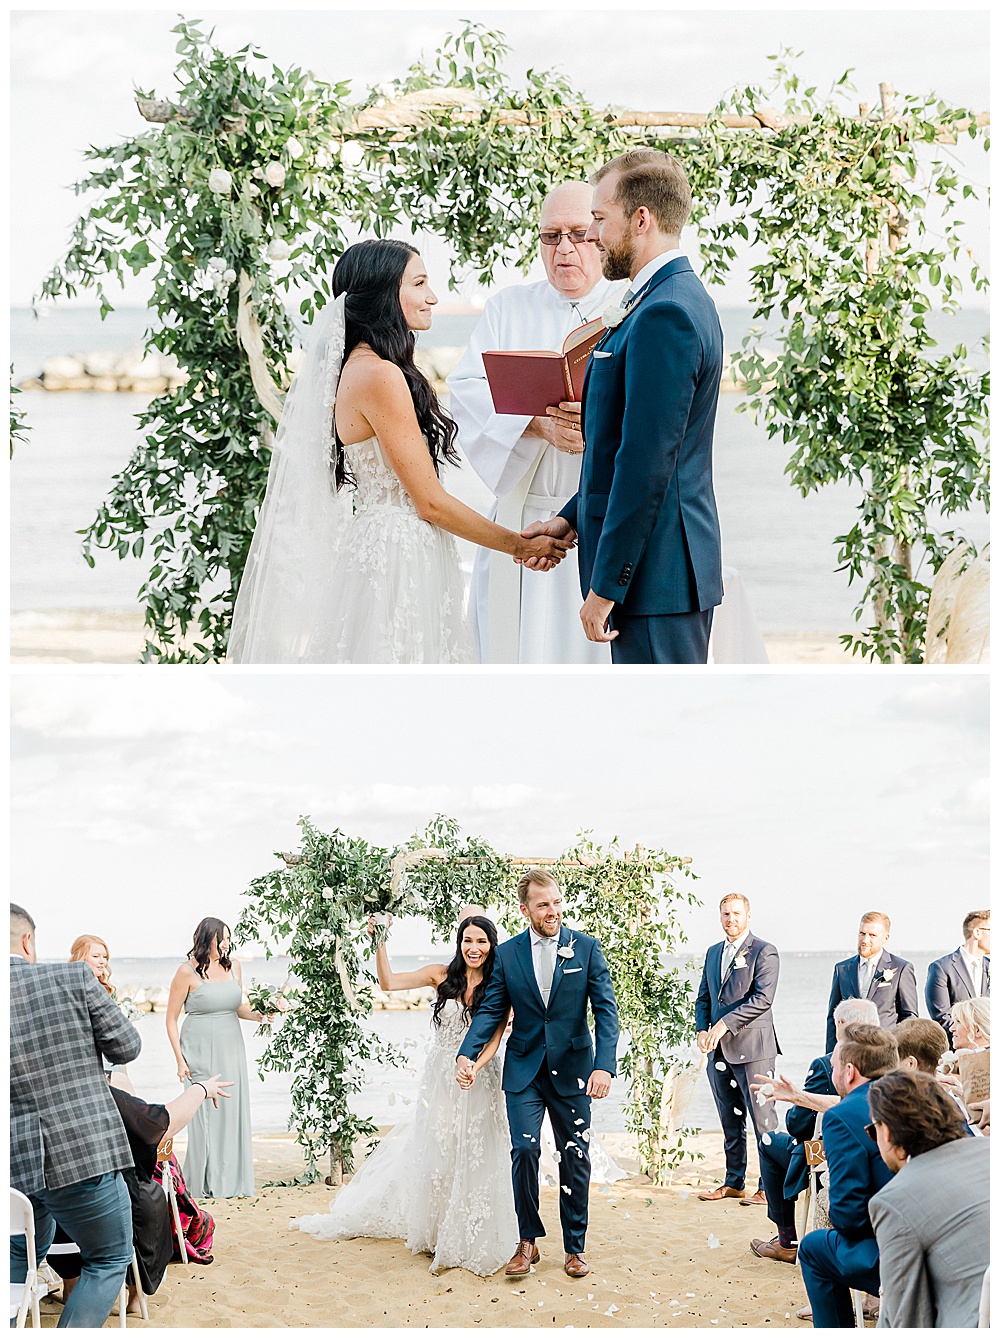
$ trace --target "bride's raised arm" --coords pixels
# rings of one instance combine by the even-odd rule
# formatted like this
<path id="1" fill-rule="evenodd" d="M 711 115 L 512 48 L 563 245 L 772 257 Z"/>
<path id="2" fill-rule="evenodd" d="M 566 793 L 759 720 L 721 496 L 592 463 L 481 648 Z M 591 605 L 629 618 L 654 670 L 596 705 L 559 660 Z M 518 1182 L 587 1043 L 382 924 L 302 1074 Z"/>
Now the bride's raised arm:
<path id="1" fill-rule="evenodd" d="M 380 988 L 387 993 L 402 991 L 429 986 L 435 988 L 444 980 L 447 973 L 447 965 L 438 963 L 430 964 L 415 971 L 407 972 L 396 972 L 391 969 L 385 942 L 376 949 L 376 970 Z M 368 929 L 369 935 L 374 935 L 376 925 L 373 917 L 369 915 Z"/>
<path id="2" fill-rule="evenodd" d="M 522 562 L 535 558 L 541 568 L 557 564 L 573 544 L 570 540 L 541 536 L 526 538 L 489 520 L 448 493 L 440 483 L 417 420 L 411 395 L 400 368 L 375 356 L 354 357 L 344 367 L 339 394 L 349 396 L 379 442 L 421 519 L 475 544 L 506 553 Z"/>

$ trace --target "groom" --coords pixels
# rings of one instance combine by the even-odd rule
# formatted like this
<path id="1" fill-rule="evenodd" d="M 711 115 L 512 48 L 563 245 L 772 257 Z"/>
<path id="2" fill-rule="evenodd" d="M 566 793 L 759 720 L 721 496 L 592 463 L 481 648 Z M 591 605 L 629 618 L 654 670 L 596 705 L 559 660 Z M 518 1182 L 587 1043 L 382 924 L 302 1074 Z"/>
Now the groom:
<path id="1" fill-rule="evenodd" d="M 615 1069 L 618 1017 L 610 975 L 597 939 L 561 928 L 563 899 L 556 881 L 543 869 L 528 869 L 518 886 L 521 913 L 529 920 L 529 929 L 496 948 L 494 966 L 487 992 L 459 1051 L 457 1079 L 464 1088 L 474 1082 L 473 1062 L 513 1008 L 513 1027 L 508 1040 L 502 1080 L 511 1135 L 513 1190 L 521 1240 L 506 1270 L 507 1276 L 525 1276 L 541 1256 L 534 1242 L 546 1234 L 539 1215 L 540 1132 L 544 1113 L 548 1111 L 558 1151 L 561 1219 L 567 1275 L 580 1279 L 590 1272 L 583 1254 L 588 1220 L 590 1100 L 607 1096 Z M 595 1020 L 596 1056 L 587 1021 L 588 1001 Z"/>
<path id="2" fill-rule="evenodd" d="M 691 190 L 680 163 L 668 153 L 644 148 L 632 150 L 604 165 L 592 178 L 595 188 L 588 239 L 597 243 L 605 279 L 630 279 L 622 307 L 605 313 L 609 330 L 592 354 L 584 386 L 581 426 L 585 450 L 579 491 L 553 520 L 530 525 L 523 534 L 578 538 L 583 605 L 580 615 L 588 640 L 610 643 L 615 663 L 706 663 L 713 608 L 722 601 L 721 540 L 712 480 L 712 445 L 723 357 L 723 336 L 715 306 L 680 248 L 680 235 L 691 210 Z M 557 413 L 571 427 L 577 406 L 564 404 Z"/>

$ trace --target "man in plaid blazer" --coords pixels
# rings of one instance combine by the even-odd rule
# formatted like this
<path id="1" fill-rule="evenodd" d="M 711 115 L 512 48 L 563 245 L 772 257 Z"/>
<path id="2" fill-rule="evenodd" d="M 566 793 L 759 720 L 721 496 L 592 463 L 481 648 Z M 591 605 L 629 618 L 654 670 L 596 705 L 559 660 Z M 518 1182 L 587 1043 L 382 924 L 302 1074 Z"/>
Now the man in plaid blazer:
<path id="1" fill-rule="evenodd" d="M 112 1063 L 127 1063 L 139 1055 L 141 1039 L 84 962 L 36 965 L 33 919 L 12 902 L 10 986 L 11 1185 L 29 1197 L 34 1208 L 37 1257 L 44 1258 L 59 1224 L 81 1249 L 82 1272 L 59 1321 L 59 1327 L 102 1327 L 119 1291 L 133 1252 L 130 1199 L 119 1169 L 133 1164 L 127 1137 L 103 1071 L 102 1056 Z M 11 1279 L 22 1282 L 27 1274 L 24 1237 L 11 1237 Z"/>

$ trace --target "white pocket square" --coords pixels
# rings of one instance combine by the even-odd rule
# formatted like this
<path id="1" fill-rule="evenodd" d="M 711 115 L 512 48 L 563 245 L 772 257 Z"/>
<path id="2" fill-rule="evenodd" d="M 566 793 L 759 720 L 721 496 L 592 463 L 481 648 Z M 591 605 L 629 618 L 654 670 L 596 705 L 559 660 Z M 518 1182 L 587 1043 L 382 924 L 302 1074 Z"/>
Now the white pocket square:
<path id="1" fill-rule="evenodd" d="M 592 356 L 596 359 L 597 358 L 609 358 L 613 356 L 612 352 L 606 351 L 601 351 L 595 350 Z"/>
<path id="2" fill-rule="evenodd" d="M 563 975 L 567 974 L 576 973 L 580 972 L 583 968 L 565 968 Z"/>

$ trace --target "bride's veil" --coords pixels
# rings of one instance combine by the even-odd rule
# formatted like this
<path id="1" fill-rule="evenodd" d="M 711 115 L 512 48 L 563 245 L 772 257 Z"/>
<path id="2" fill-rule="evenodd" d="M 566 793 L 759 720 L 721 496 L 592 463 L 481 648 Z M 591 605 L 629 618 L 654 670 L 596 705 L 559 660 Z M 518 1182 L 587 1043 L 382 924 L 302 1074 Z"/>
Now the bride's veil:
<path id="1" fill-rule="evenodd" d="M 315 318 L 300 363 L 285 400 L 273 446 L 266 490 L 234 609 L 227 659 L 231 663 L 295 663 L 305 660 L 313 631 L 322 625 L 330 597 L 330 573 L 337 539 L 352 514 L 351 494 L 335 490 L 332 461 L 334 403 L 345 347 L 345 295 L 339 296 Z"/>

